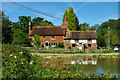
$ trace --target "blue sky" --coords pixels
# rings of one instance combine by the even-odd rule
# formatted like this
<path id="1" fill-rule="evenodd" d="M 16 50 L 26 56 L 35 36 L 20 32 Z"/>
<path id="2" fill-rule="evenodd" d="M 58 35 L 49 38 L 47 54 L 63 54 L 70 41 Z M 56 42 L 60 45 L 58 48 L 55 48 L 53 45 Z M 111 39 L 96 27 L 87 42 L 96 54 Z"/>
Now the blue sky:
<path id="1" fill-rule="evenodd" d="M 69 10 L 69 7 L 72 7 L 73 8 L 75 13 L 79 20 L 79 23 L 87 22 L 90 26 L 92 26 L 96 24 L 101 24 L 101 23 L 109 20 L 110 19 L 117 19 L 118 17 L 118 2 L 16 2 L 18 3 L 25 6 L 33 9 L 46 14 L 57 17 L 62 19 L 65 9 Z M 40 14 L 24 8 L 14 4 L 7 2 L 3 2 L 2 5 L 2 9 L 9 18 L 11 21 L 16 22 L 18 21 L 18 17 L 21 16 L 31 16 L 31 18 L 40 17 L 45 19 L 46 20 L 51 21 L 54 25 L 59 26 L 62 24 L 62 20 L 56 19 Z"/>

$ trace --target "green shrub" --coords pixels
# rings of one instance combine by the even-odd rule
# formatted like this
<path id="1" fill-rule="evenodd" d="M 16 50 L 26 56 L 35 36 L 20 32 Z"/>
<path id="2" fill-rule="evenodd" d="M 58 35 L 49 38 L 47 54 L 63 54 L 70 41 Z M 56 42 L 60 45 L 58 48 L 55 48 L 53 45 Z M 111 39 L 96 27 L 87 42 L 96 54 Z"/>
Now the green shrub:
<path id="1" fill-rule="evenodd" d="M 67 48 L 70 49 L 71 49 L 71 48 L 70 44 Z"/>
<path id="2" fill-rule="evenodd" d="M 112 50 L 103 50 L 102 53 L 114 53 L 114 50 L 110 49 Z"/>
<path id="3" fill-rule="evenodd" d="M 54 47 L 57 48 L 64 48 L 64 43 L 59 43 Z"/>
<path id="4" fill-rule="evenodd" d="M 97 56 L 98 55 L 93 55 L 93 58 L 96 58 Z"/>
<path id="5" fill-rule="evenodd" d="M 3 78 L 15 78 L 24 79 L 28 77 L 30 75 L 31 75 L 30 63 L 31 64 L 33 63 L 33 60 L 31 63 L 31 56 L 27 50 L 23 48 L 22 48 L 18 45 L 7 44 L 3 44 L 2 47 L 2 68 Z"/>

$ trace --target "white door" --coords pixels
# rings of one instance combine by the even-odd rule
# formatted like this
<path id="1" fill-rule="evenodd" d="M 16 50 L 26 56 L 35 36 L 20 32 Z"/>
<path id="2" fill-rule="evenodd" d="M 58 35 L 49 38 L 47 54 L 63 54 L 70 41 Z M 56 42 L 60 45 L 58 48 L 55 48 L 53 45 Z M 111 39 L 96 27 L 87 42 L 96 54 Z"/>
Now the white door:
<path id="1" fill-rule="evenodd" d="M 82 43 L 79 43 L 79 49 L 83 50 L 82 49 Z"/>

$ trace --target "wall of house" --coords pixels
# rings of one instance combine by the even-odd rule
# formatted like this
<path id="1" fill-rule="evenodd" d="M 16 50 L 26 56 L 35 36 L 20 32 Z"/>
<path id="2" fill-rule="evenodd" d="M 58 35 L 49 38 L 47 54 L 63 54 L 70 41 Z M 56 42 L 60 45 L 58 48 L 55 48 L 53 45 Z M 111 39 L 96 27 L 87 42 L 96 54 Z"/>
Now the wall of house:
<path id="1" fill-rule="evenodd" d="M 96 39 L 92 39 L 91 42 L 91 47 L 88 47 L 88 40 L 86 39 L 81 40 L 83 39 L 79 40 L 75 41 L 77 40 L 64 40 L 64 44 L 66 48 L 67 47 L 70 45 L 72 49 L 80 48 L 79 47 L 79 43 L 82 43 L 82 50 L 84 50 L 84 46 L 85 44 L 87 48 L 90 48 L 95 51 L 96 49 L 97 51 L 97 43 Z M 75 44 L 75 47 L 72 46 L 72 44 Z"/>
<path id="2" fill-rule="evenodd" d="M 52 41 L 51 36 L 45 36 L 45 39 L 44 36 L 40 36 L 42 37 L 40 39 L 43 44 L 44 44 L 44 43 L 46 40 L 50 43 L 62 43 L 64 39 L 64 36 L 55 36 L 55 40 L 53 40 Z M 33 39 L 33 36 L 29 36 L 29 38 Z"/>
<path id="3" fill-rule="evenodd" d="M 40 40 L 43 42 L 47 41 L 46 40 L 51 43 L 57 43 L 61 42 L 59 43 L 63 42 L 64 38 L 64 36 L 55 36 L 55 40 L 53 40 L 52 41 L 51 36 L 45 36 L 45 39 L 44 36 L 43 37 L 42 35 Z"/>

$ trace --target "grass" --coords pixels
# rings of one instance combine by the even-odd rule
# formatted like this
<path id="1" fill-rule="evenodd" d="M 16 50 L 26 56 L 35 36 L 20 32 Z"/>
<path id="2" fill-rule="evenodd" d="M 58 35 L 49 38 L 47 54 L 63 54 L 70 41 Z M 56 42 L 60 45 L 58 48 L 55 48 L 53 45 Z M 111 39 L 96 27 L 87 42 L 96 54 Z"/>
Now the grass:
<path id="1" fill-rule="evenodd" d="M 55 53 L 68 54 L 84 54 L 88 52 L 83 51 L 64 51 L 52 50 L 35 50 L 33 49 L 29 51 L 32 53 Z M 111 50 L 104 50 L 102 51 L 95 51 L 97 52 L 93 51 L 89 52 L 90 53 L 115 53 L 115 51 Z"/>
<path id="2" fill-rule="evenodd" d="M 32 50 L 29 52 L 34 53 L 55 53 L 68 54 L 76 54 L 80 53 L 83 54 L 87 52 L 81 51 L 74 51 L 76 52 L 72 51 L 59 51 L 47 50 Z"/>

